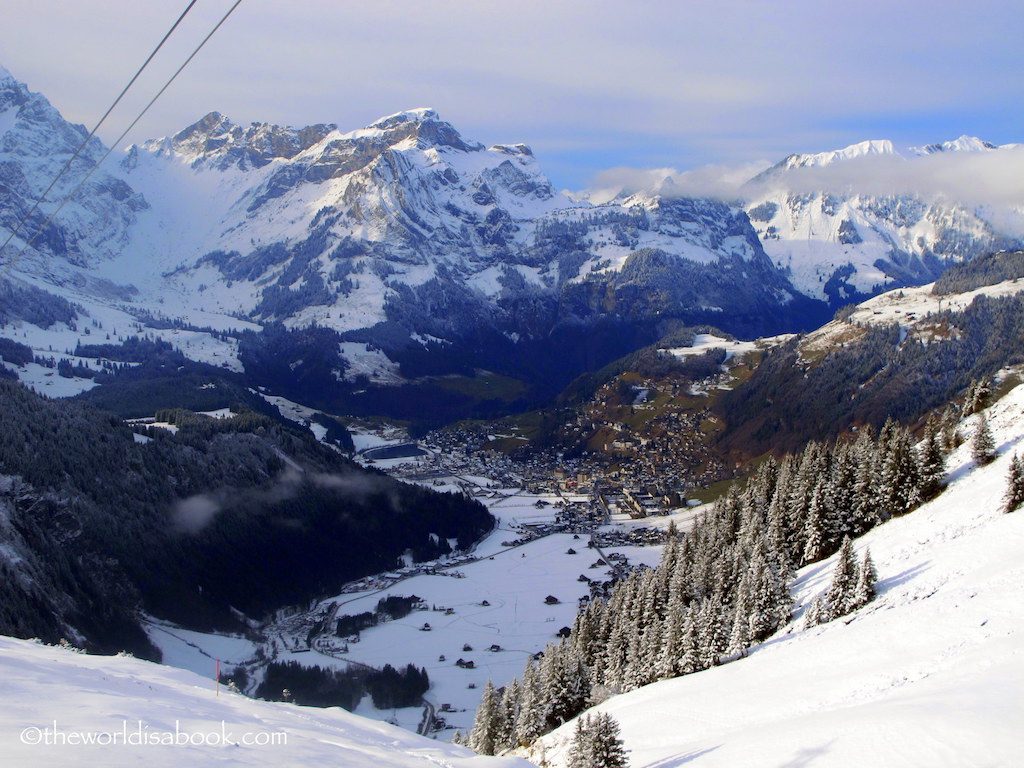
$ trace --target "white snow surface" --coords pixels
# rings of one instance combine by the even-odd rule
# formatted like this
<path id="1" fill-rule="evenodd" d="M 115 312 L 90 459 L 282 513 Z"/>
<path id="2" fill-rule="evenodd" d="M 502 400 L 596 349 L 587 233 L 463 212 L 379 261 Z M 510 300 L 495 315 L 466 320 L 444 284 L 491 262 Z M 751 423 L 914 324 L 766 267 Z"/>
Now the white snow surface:
<path id="1" fill-rule="evenodd" d="M 1024 232 L 1020 222 L 1021 201 L 996 208 L 958 202 L 947 195 L 935 197 L 894 186 L 887 193 L 864 182 L 872 175 L 870 163 L 876 163 L 876 169 L 919 166 L 927 156 L 946 153 L 973 154 L 1014 151 L 1013 144 L 997 147 L 974 137 L 962 136 L 957 139 L 921 147 L 897 147 L 889 140 L 866 141 L 836 150 L 813 154 L 794 154 L 748 182 L 746 208 L 767 254 L 777 266 L 787 271 L 794 287 L 809 296 L 827 299 L 826 286 L 837 270 L 851 271 L 843 277 L 847 285 L 861 293 L 875 293 L 896 277 L 902 283 L 898 269 L 878 267 L 883 262 L 910 264 L 915 259 L 929 260 L 931 253 L 947 253 L 957 260 L 1006 247 L 1005 240 L 1011 238 L 1019 242 Z M 849 295 L 834 290 L 835 299 Z"/>
<path id="2" fill-rule="evenodd" d="M 758 341 L 742 341 L 730 340 L 707 333 L 696 334 L 693 345 L 688 347 L 674 348 L 665 350 L 676 357 L 683 357 L 701 355 L 713 349 L 724 349 L 726 353 L 726 361 L 738 356 L 741 357 L 758 348 Z"/>
<path id="3" fill-rule="evenodd" d="M 1001 456 L 991 465 L 977 470 L 969 459 L 969 442 L 955 451 L 949 464 L 950 487 L 939 498 L 904 517 L 889 521 L 855 542 L 859 554 L 869 547 L 879 573 L 878 598 L 853 615 L 803 632 L 799 616 L 789 628 L 752 651 L 748 658 L 685 677 L 659 683 L 608 700 L 601 707 L 619 721 L 632 768 L 771 766 L 944 766 L 1021 766 L 1020 725 L 1024 717 L 1024 511 L 1006 515 L 1000 509 L 1010 457 L 1024 439 L 1024 387 L 1019 386 L 987 411 Z M 827 587 L 834 558 L 800 570 L 794 593 L 801 607 Z M 543 739 L 543 751 L 552 766 L 563 766 L 574 722 Z M 963 427 L 968 437 L 977 423 L 974 416 Z"/>
<path id="4" fill-rule="evenodd" d="M 523 759 L 475 757 L 468 749 L 423 738 L 404 730 L 337 709 L 320 709 L 252 700 L 222 689 L 217 696 L 212 680 L 190 672 L 130 658 L 91 656 L 11 638 L 0 638 L 0 676 L 4 680 L 5 705 L 0 712 L 0 737 L 4 766 L 61 767 L 72 765 L 135 766 L 178 768 L 183 765 L 251 766 L 335 765 L 347 768 L 504 768 L 529 767 Z"/>
<path id="5" fill-rule="evenodd" d="M 348 660 L 381 667 L 388 663 L 397 668 L 410 663 L 427 669 L 432 686 L 425 697 L 437 707 L 448 703 L 454 712 L 439 713 L 452 727 L 468 731 L 487 679 L 499 687 L 522 675 L 528 657 L 556 640 L 558 629 L 571 625 L 577 611 L 577 599 L 588 593 L 588 585 L 577 580 L 581 573 L 599 581 L 609 578 L 608 567 L 589 568 L 600 556 L 587 546 L 587 536 L 574 539 L 572 534 L 553 534 L 510 549 L 501 542 L 517 539 L 513 525 L 551 522 L 555 514 L 553 506 L 535 507 L 538 497 L 555 504 L 559 497 L 516 494 L 502 489 L 497 496 L 480 498 L 499 520 L 497 528 L 473 549 L 474 560 L 434 574 L 416 574 L 389 587 L 325 599 L 321 604 L 339 601 L 338 616 L 373 610 L 379 600 L 389 595 L 415 595 L 439 610 L 416 611 L 403 618 L 363 630 L 360 642 L 350 644 L 348 653 L 334 657 L 315 651 L 294 656 L 294 660 L 304 664 L 347 666 Z M 660 559 L 661 547 L 616 547 L 603 548 L 604 553 L 621 552 L 632 562 L 655 566 Z M 407 728 L 415 728 L 423 714 L 420 708 L 387 711 L 387 716 Z M 465 669 L 454 664 L 458 659 L 473 660 L 475 669 Z M 551 594 L 561 602 L 547 606 L 545 599 Z M 493 645 L 501 646 L 500 652 L 487 650 Z M 451 738 L 452 729 L 438 737 Z M 426 622 L 432 630 L 420 631 Z M 462 650 L 468 643 L 473 651 Z"/>

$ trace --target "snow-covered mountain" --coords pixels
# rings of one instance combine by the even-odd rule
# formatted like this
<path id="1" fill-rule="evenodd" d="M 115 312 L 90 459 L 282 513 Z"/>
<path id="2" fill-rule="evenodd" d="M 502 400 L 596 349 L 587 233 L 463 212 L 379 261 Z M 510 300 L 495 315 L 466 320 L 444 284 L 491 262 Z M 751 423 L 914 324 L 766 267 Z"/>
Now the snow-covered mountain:
<path id="1" fill-rule="evenodd" d="M 290 326 L 317 324 L 345 332 L 390 323 L 384 342 L 394 344 L 396 328 L 409 339 L 430 336 L 454 342 L 484 326 L 514 338 L 546 334 L 559 322 L 603 314 L 646 315 L 620 296 L 645 277 L 642 267 L 655 253 L 708 279 L 684 292 L 671 283 L 652 285 L 671 294 L 657 309 L 675 314 L 741 310 L 735 294 L 766 315 L 792 302 L 797 294 L 769 263 L 745 215 L 735 208 L 708 200 L 629 199 L 598 207 L 554 191 L 529 148 L 522 144 L 485 147 L 464 138 L 430 108 L 387 116 L 364 128 L 343 134 L 333 125 L 295 129 L 255 124 L 244 130 L 215 112 L 174 136 L 132 148 L 124 162 L 125 178 L 151 201 L 152 211 L 136 230 L 136 240 L 113 269 L 127 275 L 135 263 L 161 263 L 163 292 L 171 284 L 204 311 L 243 312 L 260 322 L 279 320 Z M 596 287 L 613 295 L 592 301 Z M 516 305 L 529 303 L 526 315 Z M 188 216 L 180 207 L 188 199 Z"/>
<path id="2" fill-rule="evenodd" d="M 189 672 L 130 658 L 86 655 L 22 640 L 0 637 L 0 663 L 8 699 L 0 719 L 7 765 L 61 766 L 74 765 L 120 765 L 179 766 L 183 764 L 241 766 L 329 764 L 357 768 L 529 768 L 532 764 L 518 758 L 478 757 L 465 748 L 430 740 L 386 723 L 369 720 L 338 708 L 322 709 L 251 700 L 221 687 L 218 694 L 212 681 Z"/>
<path id="3" fill-rule="evenodd" d="M 0 263 L 18 262 L 19 267 L 42 275 L 59 284 L 68 282 L 95 283 L 86 268 L 123 250 L 130 238 L 130 229 L 149 205 L 120 177 L 113 165 L 97 170 L 86 180 L 107 151 L 97 138 L 91 139 L 71 163 L 72 156 L 89 134 L 83 126 L 68 123 L 43 95 L 31 91 L 0 66 L 0 229 L 4 242 L 28 212 L 32 214 L 4 250 Z M 67 163 L 71 164 L 34 212 L 33 207 Z M 71 198 L 51 223 L 47 221 L 67 196 Z M 56 257 L 57 261 L 48 261 L 41 256 Z M 33 239 L 32 248 L 25 249 L 29 239 Z"/>
<path id="4" fill-rule="evenodd" d="M 906 516 L 890 520 L 855 541 L 859 554 L 869 548 L 878 572 L 877 598 L 854 614 L 810 629 L 803 629 L 802 610 L 827 587 L 835 557 L 801 569 L 793 590 L 800 610 L 790 627 L 749 652 L 747 658 L 610 698 L 598 708 L 618 719 L 631 766 L 752 766 L 803 765 L 847 767 L 864 765 L 913 766 L 1015 765 L 1020 763 L 1018 725 L 1024 715 L 1024 658 L 1021 654 L 1024 605 L 1018 597 L 1024 584 L 1024 512 L 1002 513 L 1010 460 L 1024 440 L 1024 387 L 1019 385 L 985 412 L 1000 454 L 994 463 L 978 469 L 970 458 L 970 440 L 981 416 L 970 416 L 960 426 L 968 441 L 953 452 L 948 463 L 949 488 L 939 497 Z M 564 766 L 575 720 L 540 740 L 530 755 L 553 766 Z"/>
<path id="5" fill-rule="evenodd" d="M 921 147 L 898 148 L 889 140 L 866 141 L 837 150 L 813 154 L 793 154 L 755 177 L 741 189 L 747 201 L 744 206 L 769 256 L 805 295 L 828 300 L 833 306 L 862 298 L 894 285 L 918 285 L 935 279 L 949 265 L 999 250 L 1021 247 L 1020 231 L 1008 232 L 981 206 L 962 203 L 950 198 L 906 191 L 917 165 L 931 156 L 954 153 L 978 154 L 1017 151 L 1017 145 L 998 147 L 975 137 L 963 136 L 955 140 Z M 893 190 L 884 194 L 877 191 L 891 177 Z"/>
<path id="6" fill-rule="evenodd" d="M 172 136 L 145 142 L 95 173 L 23 256 L 24 239 L 100 159 L 105 149 L 94 139 L 4 254 L 5 276 L 23 279 L 87 307 L 99 302 L 141 322 L 137 332 L 154 332 L 152 317 L 179 319 L 195 328 L 259 330 L 274 322 L 294 330 L 315 325 L 335 335 L 339 354 L 325 363 L 321 393 L 343 378 L 354 386 L 486 368 L 548 389 L 547 398 L 575 376 L 659 339 L 672 324 L 711 324 L 744 337 L 815 327 L 831 313 L 825 303 L 841 304 L 889 285 L 928 282 L 949 263 L 1017 244 L 975 209 L 913 197 L 814 191 L 802 174 L 856 165 L 864 161 L 1006 151 L 967 137 L 909 151 L 880 140 L 818 155 L 794 155 L 751 181 L 743 206 L 662 189 L 596 204 L 554 189 L 529 147 L 522 144 L 485 145 L 466 139 L 432 109 L 414 109 L 347 132 L 330 123 L 294 128 L 257 123 L 241 127 L 215 111 Z M 84 128 L 66 123 L 49 103 L 5 72 L 0 82 L 0 236 L 14 226 L 84 136 Z M 297 365 L 308 356 L 294 346 L 273 351 L 286 365 Z M 241 357 L 216 362 L 241 370 Z"/>
<path id="7" fill-rule="evenodd" d="M 10 274 L 50 285 L 98 281 L 139 316 L 160 314 L 207 326 L 212 315 L 240 317 L 261 324 L 280 321 L 292 329 L 317 324 L 372 348 L 345 347 L 345 356 L 376 356 L 373 361 L 349 360 L 350 371 L 367 370 L 372 378 L 394 379 L 392 362 L 431 346 L 475 367 L 493 367 L 494 360 L 474 358 L 486 348 L 498 359 L 538 358 L 537 347 L 559 338 L 563 347 L 548 354 L 564 368 L 565 349 L 581 346 L 581 330 L 609 319 L 617 340 L 599 346 L 615 356 L 656 335 L 652 327 L 668 318 L 715 323 L 747 334 L 800 323 L 811 307 L 767 257 L 746 215 L 739 208 L 707 199 L 645 197 L 596 206 L 553 189 L 527 145 L 483 145 L 466 139 L 432 109 L 416 109 L 385 117 L 361 129 L 345 132 L 330 124 L 293 128 L 262 124 L 243 127 L 214 112 L 176 134 L 131 148 L 120 164 L 99 173 L 82 194 L 81 206 L 69 205 L 58 217 L 62 237 L 37 240 L 28 256 L 19 258 Z M 3 123 L 8 176 L 32 180 L 5 207 L 9 227 L 82 137 L 82 128 L 65 124 L 55 109 L 10 76 L 5 78 Z M 78 160 L 51 198 L 79 181 L 88 165 Z M 104 150 L 95 140 L 83 155 L 92 164 Z"/>

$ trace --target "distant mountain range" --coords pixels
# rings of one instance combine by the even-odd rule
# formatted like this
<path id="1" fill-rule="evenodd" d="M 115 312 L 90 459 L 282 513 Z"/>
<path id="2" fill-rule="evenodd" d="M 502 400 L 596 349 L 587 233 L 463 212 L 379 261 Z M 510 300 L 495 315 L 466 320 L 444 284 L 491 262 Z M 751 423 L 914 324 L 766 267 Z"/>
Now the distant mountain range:
<path id="1" fill-rule="evenodd" d="M 328 123 L 298 129 L 257 123 L 240 127 L 215 111 L 171 137 L 144 142 L 97 171 L 22 255 L 20 250 L 56 205 L 98 161 L 105 149 L 95 139 L 2 255 L 8 278 L 19 278 L 76 302 L 104 302 L 136 318 L 138 332 L 154 331 L 154 316 L 194 328 L 279 329 L 273 355 L 295 367 L 308 360 L 288 334 L 315 325 L 338 343 L 337 354 L 325 363 L 320 391 L 344 381 L 354 388 L 485 369 L 525 382 L 537 399 L 550 395 L 582 371 L 594 369 L 679 327 L 708 324 L 745 337 L 816 327 L 840 305 L 895 285 L 929 282 L 948 265 L 993 250 L 1023 245 L 975 211 L 913 198 L 792 191 L 793 170 L 841 164 L 869 154 L 897 155 L 890 142 L 868 142 L 833 153 L 791 156 L 750 182 L 750 199 L 730 202 L 679 196 L 664 189 L 619 196 L 601 206 L 553 188 L 527 145 L 485 146 L 465 139 L 430 108 L 387 116 L 360 130 L 343 132 Z M 10 231 L 86 134 L 84 127 L 68 124 L 48 102 L 4 71 L 0 77 L 0 232 Z M 916 151 L 1000 152 L 979 140 L 966 138 Z"/>
<path id="2" fill-rule="evenodd" d="M 963 136 L 956 140 L 922 147 L 898 149 L 889 141 L 866 141 L 836 151 L 790 156 L 753 178 L 742 191 L 748 195 L 744 207 L 773 263 L 785 270 L 795 286 L 806 295 L 825 299 L 834 305 L 868 297 L 884 289 L 927 283 L 937 278 L 949 265 L 997 251 L 1020 248 L 1021 238 L 1000 230 L 993 222 L 990 211 L 951 200 L 904 193 L 872 194 L 864 190 L 880 185 L 859 183 L 873 172 L 897 169 L 919 158 L 948 153 L 975 154 L 1017 150 L 1017 144 L 1001 148 L 973 137 Z M 828 188 L 814 189 L 813 182 L 831 181 Z M 830 169 L 814 175 L 813 169 Z"/>

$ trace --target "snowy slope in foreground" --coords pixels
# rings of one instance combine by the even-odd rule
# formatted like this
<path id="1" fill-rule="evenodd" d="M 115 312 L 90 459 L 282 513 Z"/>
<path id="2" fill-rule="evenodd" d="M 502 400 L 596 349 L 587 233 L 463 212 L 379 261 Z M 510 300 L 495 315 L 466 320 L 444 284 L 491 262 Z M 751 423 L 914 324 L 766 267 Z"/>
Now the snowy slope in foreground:
<path id="1" fill-rule="evenodd" d="M 0 713 L 0 762 L 8 766 L 128 765 L 167 766 L 196 765 L 251 766 L 276 765 L 334 765 L 349 768 L 510 768 L 530 766 L 518 758 L 480 758 L 463 748 L 422 738 L 401 729 L 335 709 L 325 710 L 256 701 L 222 691 L 217 697 L 209 681 L 188 672 L 129 658 L 89 656 L 9 638 L 0 638 L 0 677 L 4 682 L 4 705 Z M 82 744 L 84 738 L 105 742 L 116 735 L 118 742 L 104 746 Z M 232 744 L 219 744 L 222 732 L 230 734 Z M 178 745 L 160 743 L 165 739 L 196 742 Z M 144 737 L 149 743 L 137 744 Z"/>
<path id="2" fill-rule="evenodd" d="M 876 529 L 855 543 L 860 553 L 868 545 L 879 570 L 879 597 L 865 608 L 843 620 L 776 638 L 755 650 L 748 659 L 651 686 L 609 700 L 601 707 L 619 720 L 632 768 L 795 766 L 1006 766 L 1022 764 L 1020 728 L 1024 715 L 1024 510 L 1006 516 L 999 511 L 1010 456 L 1024 440 L 1024 387 L 1018 387 L 988 410 L 1001 457 L 991 466 L 974 471 L 966 443 L 950 459 L 951 487 L 937 500 Z M 795 591 L 801 605 L 828 586 L 831 560 L 801 570 Z M 573 723 L 544 739 L 548 759 L 561 766 Z M 969 435 L 977 417 L 970 418 L 963 428 Z"/>

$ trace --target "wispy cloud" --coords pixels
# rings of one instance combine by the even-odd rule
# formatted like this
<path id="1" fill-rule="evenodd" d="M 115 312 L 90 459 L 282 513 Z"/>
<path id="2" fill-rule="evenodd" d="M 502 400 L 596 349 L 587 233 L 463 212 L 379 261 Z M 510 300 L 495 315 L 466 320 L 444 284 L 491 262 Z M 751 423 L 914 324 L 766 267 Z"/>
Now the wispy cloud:
<path id="1" fill-rule="evenodd" d="M 231 509 L 255 510 L 294 498 L 305 483 L 359 503 L 376 494 L 384 494 L 392 509 L 399 509 L 402 503 L 394 482 L 387 478 L 355 470 L 341 473 L 305 473 L 290 469 L 281 473 L 273 484 L 263 488 L 226 488 L 198 494 L 176 501 L 171 507 L 171 525 L 174 532 L 181 534 L 198 534 L 213 522 L 221 512 Z"/>
<path id="2" fill-rule="evenodd" d="M 1002 230 L 1016 235 L 1024 231 L 1024 145 L 985 152 L 949 152 L 909 157 L 898 155 L 860 157 L 821 167 L 796 168 L 773 173 L 754 180 L 767 166 L 763 163 L 740 164 L 732 166 L 711 165 L 681 173 L 671 168 L 641 169 L 618 167 L 596 174 L 586 194 L 595 202 L 603 202 L 617 195 L 644 191 L 669 196 L 708 197 L 727 201 L 753 200 L 779 189 L 794 193 L 828 193 L 840 196 L 912 196 L 928 201 L 942 201 L 985 209 L 986 218 Z"/>
<path id="3" fill-rule="evenodd" d="M 896 156 L 875 156 L 859 158 L 822 167 L 792 169 L 778 177 L 749 185 L 744 191 L 747 196 L 758 194 L 774 186 L 782 186 L 795 192 L 825 191 L 845 195 L 857 194 L 874 196 L 897 195 L 911 195 L 930 200 L 939 199 L 970 205 L 1024 206 L 1024 146 L 987 152 L 952 152 L 907 158 Z"/>

